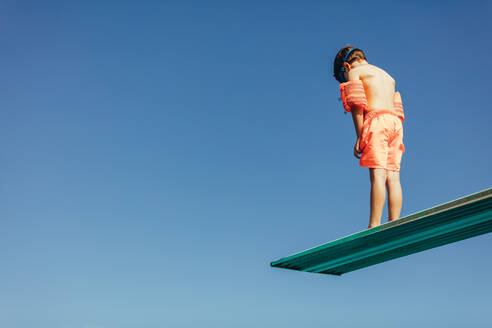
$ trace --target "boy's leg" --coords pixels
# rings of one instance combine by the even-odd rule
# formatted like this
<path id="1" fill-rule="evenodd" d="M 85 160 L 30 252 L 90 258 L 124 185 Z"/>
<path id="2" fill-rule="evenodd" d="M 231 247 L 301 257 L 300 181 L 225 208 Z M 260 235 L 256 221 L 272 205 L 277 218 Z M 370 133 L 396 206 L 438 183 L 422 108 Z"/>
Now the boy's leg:
<path id="1" fill-rule="evenodd" d="M 369 228 L 371 228 L 380 225 L 382 213 L 385 201 L 386 192 L 385 188 L 386 176 L 386 169 L 380 169 L 370 168 L 371 191 L 370 202 L 370 219 Z"/>
<path id="2" fill-rule="evenodd" d="M 402 191 L 400 181 L 400 176 L 398 171 L 387 171 L 386 174 L 387 175 L 386 184 L 388 192 L 388 209 L 389 221 L 392 221 L 398 219 L 400 215 L 402 204 Z"/>

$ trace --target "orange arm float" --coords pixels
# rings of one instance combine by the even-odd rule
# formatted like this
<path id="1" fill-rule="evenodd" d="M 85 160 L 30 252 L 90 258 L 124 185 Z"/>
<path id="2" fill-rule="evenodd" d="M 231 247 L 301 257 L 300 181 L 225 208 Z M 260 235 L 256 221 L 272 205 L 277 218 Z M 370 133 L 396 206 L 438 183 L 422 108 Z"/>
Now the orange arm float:
<path id="1" fill-rule="evenodd" d="M 404 120 L 404 114 L 401 96 L 399 92 L 395 92 L 394 97 L 394 109 L 396 113 L 400 118 L 403 123 Z"/>
<path id="2" fill-rule="evenodd" d="M 368 105 L 363 84 L 361 80 L 354 80 L 340 84 L 341 97 L 344 107 L 347 112 L 351 112 L 354 109 L 360 110 L 362 112 L 367 109 Z"/>

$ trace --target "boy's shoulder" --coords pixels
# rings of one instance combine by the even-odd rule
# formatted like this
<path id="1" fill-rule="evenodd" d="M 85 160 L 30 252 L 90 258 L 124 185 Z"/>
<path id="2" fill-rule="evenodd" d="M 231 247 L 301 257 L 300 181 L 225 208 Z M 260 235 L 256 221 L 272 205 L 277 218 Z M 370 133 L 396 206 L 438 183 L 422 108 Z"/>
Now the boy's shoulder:
<path id="1" fill-rule="evenodd" d="M 390 79 L 394 81 L 393 77 L 383 69 L 375 65 L 370 64 L 366 64 L 353 68 L 354 78 L 358 79 L 362 79 L 374 77 L 379 75 L 387 79 Z"/>
<path id="2" fill-rule="evenodd" d="M 387 74 L 387 72 L 383 69 L 375 65 L 371 64 L 370 63 L 355 67 L 352 69 L 360 73 L 367 72 L 383 72 Z"/>

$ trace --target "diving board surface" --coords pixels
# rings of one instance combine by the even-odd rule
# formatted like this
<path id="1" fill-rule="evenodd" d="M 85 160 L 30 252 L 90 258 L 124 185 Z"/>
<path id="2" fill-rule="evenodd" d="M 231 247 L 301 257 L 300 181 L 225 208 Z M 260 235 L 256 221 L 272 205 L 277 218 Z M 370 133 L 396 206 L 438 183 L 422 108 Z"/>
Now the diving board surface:
<path id="1" fill-rule="evenodd" d="M 487 233 L 492 232 L 492 188 L 434 207 L 370 229 L 365 230 L 272 262 L 270 266 L 307 272 L 340 275 L 369 266 L 429 249 Z"/>

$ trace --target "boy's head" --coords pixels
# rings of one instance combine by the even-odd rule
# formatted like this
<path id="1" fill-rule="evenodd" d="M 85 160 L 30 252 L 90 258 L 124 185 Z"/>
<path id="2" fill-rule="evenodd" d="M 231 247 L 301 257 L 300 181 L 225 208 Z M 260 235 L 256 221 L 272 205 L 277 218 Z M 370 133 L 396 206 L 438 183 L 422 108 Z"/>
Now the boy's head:
<path id="1" fill-rule="evenodd" d="M 337 81 L 341 83 L 346 82 L 346 79 L 344 73 L 349 64 L 354 63 L 352 62 L 363 60 L 367 60 L 363 51 L 357 48 L 350 46 L 346 46 L 339 51 L 336 56 L 334 62 L 334 76 Z"/>

